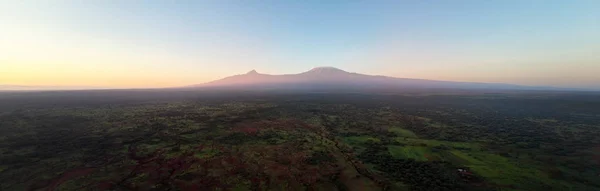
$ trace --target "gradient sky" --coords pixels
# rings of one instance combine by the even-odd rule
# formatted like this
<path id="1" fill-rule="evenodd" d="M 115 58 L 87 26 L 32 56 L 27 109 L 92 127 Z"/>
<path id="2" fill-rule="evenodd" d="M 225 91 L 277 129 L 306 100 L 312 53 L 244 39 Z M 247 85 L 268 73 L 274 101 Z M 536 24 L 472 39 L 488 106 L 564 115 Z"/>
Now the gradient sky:
<path id="1" fill-rule="evenodd" d="M 600 0 L 541 0 L 399 1 L 208 1 L 26 1 L 0 0 L 0 84 L 24 85 L 132 88 L 165 87 L 196 84 L 256 69 L 260 73 L 278 74 L 303 72 L 317 66 L 332 66 L 352 72 L 400 77 L 458 81 L 511 83 L 516 84 L 600 89 Z"/>

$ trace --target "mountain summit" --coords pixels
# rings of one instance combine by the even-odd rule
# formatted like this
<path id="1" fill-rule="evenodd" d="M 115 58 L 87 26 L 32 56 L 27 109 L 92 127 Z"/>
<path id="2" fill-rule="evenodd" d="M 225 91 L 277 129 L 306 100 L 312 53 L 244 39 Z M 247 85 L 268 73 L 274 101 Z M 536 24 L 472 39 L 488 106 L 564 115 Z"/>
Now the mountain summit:
<path id="1" fill-rule="evenodd" d="M 304 73 L 309 73 L 322 74 L 326 74 L 343 73 L 349 73 L 345 71 L 334 67 L 330 67 L 326 66 L 327 67 L 316 67 Z"/>
<path id="2" fill-rule="evenodd" d="M 485 83 L 463 82 L 438 81 L 434 80 L 400 78 L 381 76 L 375 76 L 349 72 L 333 67 L 315 67 L 305 72 L 294 74 L 270 75 L 272 74 L 260 74 L 255 69 L 244 74 L 231 76 L 203 84 L 193 85 L 188 87 L 217 87 L 260 88 L 262 87 L 279 89 L 291 89 L 298 88 L 302 89 L 321 88 L 448 88 L 471 89 L 549 89 L 551 88 L 530 87 L 507 84 Z"/>
<path id="3" fill-rule="evenodd" d="M 248 75 L 256 74 L 259 74 L 256 70 L 252 70 L 246 73 Z"/>

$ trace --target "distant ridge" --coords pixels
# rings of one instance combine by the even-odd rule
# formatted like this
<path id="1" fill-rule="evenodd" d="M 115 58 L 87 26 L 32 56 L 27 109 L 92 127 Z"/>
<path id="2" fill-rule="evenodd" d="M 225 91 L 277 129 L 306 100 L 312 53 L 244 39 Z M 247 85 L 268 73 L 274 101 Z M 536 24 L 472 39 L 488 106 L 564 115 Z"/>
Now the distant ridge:
<path id="1" fill-rule="evenodd" d="M 296 74 L 287 74 L 275 75 L 258 73 L 255 69 L 244 74 L 236 75 L 205 83 L 188 86 L 188 88 L 214 87 L 251 88 L 298 89 L 324 88 L 371 88 L 375 87 L 380 88 L 447 88 L 474 89 L 503 89 L 526 90 L 569 90 L 564 88 L 525 86 L 511 84 L 493 83 L 463 82 L 444 81 L 420 79 L 400 78 L 381 76 L 368 75 L 357 73 L 348 72 L 338 68 L 326 66 L 324 67 L 316 67 L 304 72 Z"/>

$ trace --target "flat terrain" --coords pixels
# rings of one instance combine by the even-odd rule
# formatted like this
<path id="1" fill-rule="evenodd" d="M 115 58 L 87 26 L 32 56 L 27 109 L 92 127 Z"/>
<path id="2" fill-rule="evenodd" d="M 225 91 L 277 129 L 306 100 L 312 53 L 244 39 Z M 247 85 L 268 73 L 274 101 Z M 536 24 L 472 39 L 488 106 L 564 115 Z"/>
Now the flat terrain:
<path id="1" fill-rule="evenodd" d="M 216 90 L 208 91 L 175 90 L 104 90 L 98 91 L 30 92 L 0 92 L 0 190 L 500 190 L 600 190 L 600 94 L 575 92 L 428 90 L 419 90 L 399 92 L 381 91 L 360 92 L 354 91 L 289 92 Z"/>

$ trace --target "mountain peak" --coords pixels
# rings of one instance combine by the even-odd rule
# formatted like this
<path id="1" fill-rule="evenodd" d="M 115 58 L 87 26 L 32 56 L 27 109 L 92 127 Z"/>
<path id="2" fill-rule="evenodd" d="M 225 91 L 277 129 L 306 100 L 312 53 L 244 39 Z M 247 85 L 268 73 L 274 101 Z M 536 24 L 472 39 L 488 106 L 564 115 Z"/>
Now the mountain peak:
<path id="1" fill-rule="evenodd" d="M 308 71 L 307 73 L 347 73 L 346 71 L 333 67 L 327 66 L 323 66 L 325 67 L 316 67 Z"/>
<path id="2" fill-rule="evenodd" d="M 252 70 L 246 73 L 247 74 L 257 74 L 259 73 L 255 70 Z"/>

